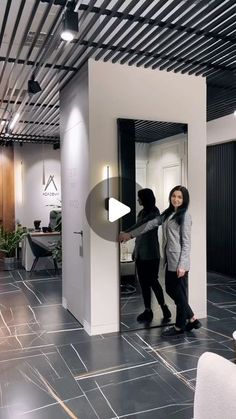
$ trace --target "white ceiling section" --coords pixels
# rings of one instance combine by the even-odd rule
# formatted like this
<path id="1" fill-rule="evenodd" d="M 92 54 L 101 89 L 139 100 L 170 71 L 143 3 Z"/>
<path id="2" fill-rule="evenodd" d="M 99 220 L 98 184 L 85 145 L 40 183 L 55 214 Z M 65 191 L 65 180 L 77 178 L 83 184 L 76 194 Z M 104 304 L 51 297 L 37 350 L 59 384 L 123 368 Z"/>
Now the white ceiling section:
<path id="1" fill-rule="evenodd" d="M 0 117 L 2 122 L 0 126 L 0 141 L 16 141 L 59 142 L 59 88 L 64 86 L 83 66 L 90 57 L 101 60 L 133 66 L 179 72 L 207 77 L 208 95 L 208 120 L 227 115 L 235 111 L 236 83 L 235 77 L 236 65 L 236 4 L 235 0 L 111 0 L 74 0 L 75 9 L 79 14 L 79 31 L 75 40 L 70 44 L 60 39 L 63 15 L 70 0 L 1 0 L 0 31 Z M 27 87 L 28 81 L 34 74 L 43 91 L 29 97 Z M 20 116 L 11 133 L 6 137 L 6 123 L 18 112 Z"/>

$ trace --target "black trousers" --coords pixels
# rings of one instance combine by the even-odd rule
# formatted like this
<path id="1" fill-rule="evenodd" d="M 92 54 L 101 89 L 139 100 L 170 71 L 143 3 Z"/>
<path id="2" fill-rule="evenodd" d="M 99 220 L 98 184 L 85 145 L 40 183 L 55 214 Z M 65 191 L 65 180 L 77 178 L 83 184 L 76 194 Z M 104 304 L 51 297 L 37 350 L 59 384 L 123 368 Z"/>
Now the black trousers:
<path id="1" fill-rule="evenodd" d="M 160 259 L 146 260 L 142 260 L 136 259 L 136 266 L 139 280 L 142 292 L 145 308 L 151 309 L 151 289 L 152 289 L 157 299 L 158 303 L 162 306 L 165 304 L 163 291 L 161 286 L 158 280 L 159 265 Z"/>
<path id="2" fill-rule="evenodd" d="M 173 299 L 176 305 L 176 321 L 175 325 L 179 328 L 184 330 L 186 323 L 186 321 L 194 316 L 194 314 L 191 308 L 188 303 L 187 286 L 188 288 L 188 273 L 186 272 L 184 276 L 178 279 L 176 272 L 168 271 L 166 268 L 165 277 L 165 285 L 167 294 Z"/>

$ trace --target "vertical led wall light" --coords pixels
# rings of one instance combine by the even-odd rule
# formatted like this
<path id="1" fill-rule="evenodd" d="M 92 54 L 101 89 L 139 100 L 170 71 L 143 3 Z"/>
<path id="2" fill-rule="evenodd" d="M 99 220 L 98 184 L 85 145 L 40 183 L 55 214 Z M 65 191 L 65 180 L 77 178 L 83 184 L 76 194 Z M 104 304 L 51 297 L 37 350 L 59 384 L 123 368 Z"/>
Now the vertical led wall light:
<path id="1" fill-rule="evenodd" d="M 106 193 L 105 204 L 105 208 L 107 212 L 107 218 L 109 221 L 109 206 L 110 190 L 110 168 L 107 164 L 106 169 Z"/>
<path id="2" fill-rule="evenodd" d="M 42 144 L 42 185 L 45 185 L 46 184 L 45 177 L 45 166 L 44 153 L 45 155 L 44 150 L 44 144 Z"/>

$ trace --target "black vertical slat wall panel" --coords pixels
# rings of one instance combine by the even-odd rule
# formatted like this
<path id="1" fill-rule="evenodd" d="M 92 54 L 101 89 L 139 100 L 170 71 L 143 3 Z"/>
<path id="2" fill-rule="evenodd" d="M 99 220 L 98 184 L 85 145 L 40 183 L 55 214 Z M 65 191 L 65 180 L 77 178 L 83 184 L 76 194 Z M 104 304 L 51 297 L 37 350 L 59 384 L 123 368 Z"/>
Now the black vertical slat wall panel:
<path id="1" fill-rule="evenodd" d="M 119 188 L 119 198 L 123 204 L 127 205 L 131 208 L 131 212 L 127 214 L 120 219 L 120 229 L 125 230 L 132 226 L 136 221 L 136 182 L 135 178 L 136 176 L 135 143 L 135 125 L 134 120 L 120 118 L 117 120 L 118 132 L 118 162 L 120 183 Z"/>
<path id="2" fill-rule="evenodd" d="M 217 145 L 209 146 L 207 150 L 207 260 L 208 270 L 228 275 L 236 275 L 236 213 L 235 209 L 236 201 L 236 141 Z"/>

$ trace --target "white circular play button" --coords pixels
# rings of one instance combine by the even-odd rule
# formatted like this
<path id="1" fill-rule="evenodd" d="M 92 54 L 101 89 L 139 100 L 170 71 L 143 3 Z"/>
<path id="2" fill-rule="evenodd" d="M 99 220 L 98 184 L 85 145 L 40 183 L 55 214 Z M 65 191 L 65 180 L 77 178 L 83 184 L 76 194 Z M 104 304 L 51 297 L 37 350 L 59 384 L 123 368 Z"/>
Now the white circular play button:
<path id="1" fill-rule="evenodd" d="M 130 207 L 129 207 L 121 202 L 114 198 L 109 198 L 108 205 L 108 218 L 110 222 L 113 222 L 121 218 L 127 214 L 131 211 Z"/>
<path id="2" fill-rule="evenodd" d="M 85 212 L 88 224 L 93 231 L 99 236 L 108 241 L 117 242 L 117 239 L 119 231 L 124 226 L 120 224 L 120 220 L 127 221 L 127 219 L 136 209 L 134 203 L 134 208 L 127 205 L 131 202 L 129 200 L 122 202 L 118 199 L 119 195 L 119 191 L 122 179 L 122 187 L 127 190 L 132 192 L 140 189 L 141 187 L 132 180 L 118 177 L 111 177 L 109 180 L 109 189 L 107 179 L 102 181 L 95 185 L 88 195 L 85 206 Z M 130 225 L 134 224 L 135 220 L 132 220 Z"/>

